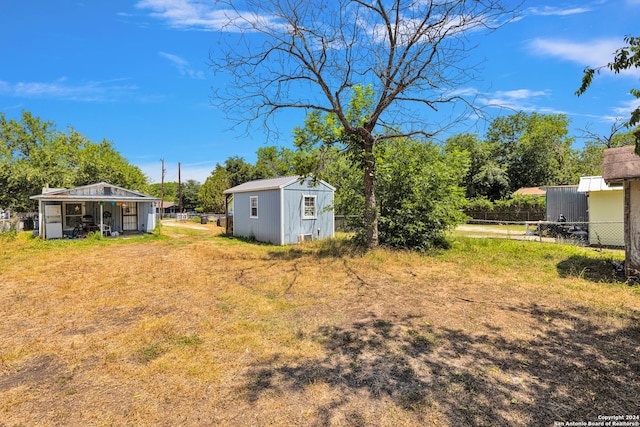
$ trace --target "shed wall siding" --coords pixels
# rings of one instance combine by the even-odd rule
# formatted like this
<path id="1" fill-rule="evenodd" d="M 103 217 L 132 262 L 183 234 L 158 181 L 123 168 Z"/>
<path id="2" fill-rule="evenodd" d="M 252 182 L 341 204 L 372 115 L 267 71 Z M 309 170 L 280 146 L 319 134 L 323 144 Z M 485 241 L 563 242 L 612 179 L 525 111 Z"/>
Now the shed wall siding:
<path id="1" fill-rule="evenodd" d="M 624 247 L 624 202 L 623 191 L 600 191 L 590 192 L 588 197 L 589 211 L 589 244 L 596 245 L 617 246 Z"/>
<path id="2" fill-rule="evenodd" d="M 256 240 L 276 244 L 283 244 L 280 240 L 280 190 L 267 190 L 234 194 L 234 235 L 246 237 L 255 237 Z M 250 218 L 250 198 L 258 196 L 258 219 Z"/>
<path id="3" fill-rule="evenodd" d="M 300 235 L 311 234 L 313 239 L 319 239 L 330 238 L 334 236 L 334 215 L 333 210 L 327 210 L 326 206 L 333 207 L 333 191 L 324 186 L 311 187 L 301 185 L 297 182 L 284 189 L 284 222 L 285 226 L 284 231 L 284 243 L 289 244 L 298 243 Z M 302 204 L 303 196 L 316 196 L 316 219 L 303 219 Z"/>
<path id="4" fill-rule="evenodd" d="M 556 221 L 559 217 L 562 213 L 569 222 L 587 221 L 587 198 L 585 194 L 577 192 L 578 186 L 567 186 L 565 187 L 548 187 L 546 192 L 547 218 L 548 221 Z"/>

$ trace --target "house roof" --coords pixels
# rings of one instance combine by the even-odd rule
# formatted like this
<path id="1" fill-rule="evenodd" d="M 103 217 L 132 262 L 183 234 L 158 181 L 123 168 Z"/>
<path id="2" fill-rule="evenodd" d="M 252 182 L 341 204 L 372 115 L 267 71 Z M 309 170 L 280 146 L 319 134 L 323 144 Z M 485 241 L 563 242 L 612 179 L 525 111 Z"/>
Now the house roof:
<path id="1" fill-rule="evenodd" d="M 582 177 L 581 176 L 577 192 L 586 193 L 600 191 L 607 191 L 622 190 L 622 186 L 609 186 L 605 181 L 602 176 L 591 176 L 587 177 Z"/>
<path id="2" fill-rule="evenodd" d="M 527 187 L 525 188 L 521 188 L 515 191 L 513 195 L 519 195 L 523 196 L 527 195 L 534 196 L 542 196 L 546 195 L 546 189 L 542 187 Z"/>
<path id="3" fill-rule="evenodd" d="M 634 146 L 626 146 L 624 147 L 604 149 L 603 172 L 603 179 L 609 184 L 612 182 L 621 182 L 628 179 L 633 179 L 640 178 L 640 157 L 634 153 Z"/>
<path id="4" fill-rule="evenodd" d="M 51 201 L 58 200 L 89 201 L 158 201 L 161 199 L 132 190 L 130 190 L 104 182 L 97 183 L 68 189 L 60 189 L 44 188 L 42 194 L 31 196 L 30 199 Z"/>
<path id="5" fill-rule="evenodd" d="M 223 192 L 225 194 L 229 194 L 247 192 L 280 189 L 284 188 L 300 180 L 300 176 L 290 176 L 250 181 L 228 189 Z M 318 181 L 335 192 L 335 188 L 320 179 Z"/>
<path id="6" fill-rule="evenodd" d="M 173 202 L 169 201 L 162 201 L 162 208 L 166 209 L 169 208 L 176 206 L 177 205 Z"/>

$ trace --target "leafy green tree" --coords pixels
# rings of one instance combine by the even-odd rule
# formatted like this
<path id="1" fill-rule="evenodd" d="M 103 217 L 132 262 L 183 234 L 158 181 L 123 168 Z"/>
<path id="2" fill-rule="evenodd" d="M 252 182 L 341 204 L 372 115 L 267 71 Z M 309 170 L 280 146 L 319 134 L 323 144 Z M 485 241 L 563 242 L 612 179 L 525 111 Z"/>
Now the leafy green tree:
<path id="1" fill-rule="evenodd" d="M 226 159 L 224 166 L 229 178 L 229 186 L 234 187 L 241 184 L 255 179 L 254 166 L 248 163 L 242 158 L 238 156 L 234 156 Z"/>
<path id="2" fill-rule="evenodd" d="M 511 192 L 523 187 L 529 187 L 545 185 L 571 184 L 575 179 L 574 174 L 570 172 L 576 154 L 572 148 L 573 138 L 568 136 L 568 120 L 565 115 L 560 114 L 550 115 L 520 112 L 513 115 L 496 118 L 491 124 L 486 136 L 487 142 L 495 146 L 495 158 L 500 165 L 506 168 Z"/>
<path id="3" fill-rule="evenodd" d="M 66 133 L 56 130 L 54 123 L 42 120 L 29 112 L 23 111 L 20 121 L 13 119 L 7 120 L 4 114 L 0 114 L 0 201 L 0 206 L 9 207 L 18 210 L 29 210 L 35 208 L 35 203 L 28 197 L 40 193 L 43 187 L 66 188 L 102 181 L 141 191 L 146 191 L 147 180 L 138 167 L 129 164 L 106 140 L 98 144 L 92 142 L 70 127 Z"/>
<path id="4" fill-rule="evenodd" d="M 268 146 L 266 147 L 260 147 L 257 151 L 257 160 L 253 172 L 254 179 L 271 178 L 290 175 L 295 173 L 294 162 L 295 153 L 291 150 L 283 147 Z"/>
<path id="5" fill-rule="evenodd" d="M 590 67 L 585 68 L 580 88 L 574 93 L 578 96 L 582 95 L 591 85 L 595 74 L 600 72 L 602 69 L 607 68 L 617 74 L 624 70 L 640 67 L 640 37 L 633 37 L 628 35 L 623 38 L 626 45 L 616 50 L 613 61 L 605 65 L 596 68 Z M 640 123 L 640 106 L 633 110 L 627 123 L 628 128 L 633 128 Z M 634 131 L 636 149 L 635 150 L 636 154 L 640 155 L 640 128 Z M 632 88 L 629 93 L 636 98 L 640 100 L 640 88 Z"/>
<path id="6" fill-rule="evenodd" d="M 515 7 L 502 0 L 470 1 L 465 0 L 372 2 L 363 0 L 329 2 L 268 0 L 237 2 L 226 0 L 225 30 L 245 36 L 242 43 L 232 42 L 220 45 L 223 54 L 211 59 L 213 70 L 230 74 L 229 83 L 214 96 L 232 119 L 242 121 L 267 120 L 284 109 L 316 110 L 326 114 L 339 125 L 339 139 L 323 139 L 322 144 L 330 145 L 338 143 L 350 148 L 361 164 L 365 203 L 366 244 L 370 249 L 378 245 L 378 207 L 375 191 L 376 162 L 375 147 L 386 139 L 419 136 L 428 139 L 443 128 L 440 124 L 427 125 L 425 110 L 438 111 L 439 105 L 460 102 L 469 108 L 474 107 L 454 92 L 473 76 L 473 67 L 462 66 L 469 48 L 468 37 L 471 32 L 494 29 L 513 16 Z M 360 87 L 363 97 L 353 92 L 358 82 L 372 85 Z M 248 10 L 238 10 L 239 4 Z"/>
<path id="7" fill-rule="evenodd" d="M 222 192 L 230 187 L 230 178 L 225 168 L 219 164 L 216 164 L 216 167 L 202 185 L 198 194 L 198 198 L 200 205 L 205 212 L 221 213 L 225 212 L 225 196 Z"/>
<path id="8" fill-rule="evenodd" d="M 0 194 L 0 205 L 20 210 L 32 209 L 36 204 L 29 200 L 29 196 L 40 193 L 42 188 L 48 185 L 52 187 L 67 187 L 73 184 L 75 163 L 71 154 L 79 147 L 70 147 L 63 133 L 56 131 L 52 122 L 45 122 L 28 112 L 23 112 L 20 122 L 6 119 L 4 114 L 0 115 L 0 139 L 3 146 L 4 155 L 1 160 L 2 177 L 3 181 L 0 185 L 3 190 Z"/>
<path id="9" fill-rule="evenodd" d="M 496 160 L 488 159 L 471 178 L 470 184 L 472 191 L 472 198 L 483 197 L 492 200 L 502 199 L 508 195 L 510 190 L 510 183 L 508 173 L 505 167 L 500 165 Z"/>
<path id="10" fill-rule="evenodd" d="M 406 138 L 393 138 L 380 141 L 374 151 L 377 168 L 375 182 L 379 213 L 379 243 L 388 246 L 422 250 L 445 244 L 445 232 L 463 217 L 460 210 L 465 202 L 464 188 L 460 186 L 460 176 L 465 176 L 468 166 L 468 154 L 457 150 L 448 153 L 432 144 L 420 142 Z M 315 111 L 308 114 L 304 128 L 299 127 L 294 130 L 294 142 L 303 154 L 298 160 L 297 166 L 322 178 L 337 188 L 335 199 L 335 211 L 351 217 L 350 225 L 356 228 L 356 242 L 366 245 L 368 228 L 366 217 L 367 206 L 362 176 L 366 154 L 343 139 L 352 137 L 343 133 L 339 122 L 330 115 Z M 355 102 L 349 111 L 354 121 L 366 108 L 366 103 Z M 328 140 L 334 140 L 334 144 L 324 144 Z M 355 99 L 364 100 L 356 94 Z"/>
<path id="11" fill-rule="evenodd" d="M 85 139 L 74 131 L 70 133 L 70 137 L 78 138 L 83 140 L 82 147 L 78 153 L 77 164 L 77 171 L 74 181 L 75 186 L 86 185 L 102 181 L 118 186 L 146 193 L 150 190 L 147 182 L 147 178 L 137 166 L 132 165 L 117 151 L 113 147 L 109 141 L 105 140 L 96 144 Z"/>
<path id="12" fill-rule="evenodd" d="M 328 147 L 322 154 L 318 153 L 316 159 L 319 163 L 316 168 L 318 177 L 336 188 L 333 207 L 335 214 L 345 216 L 347 220 L 347 224 L 352 227 L 363 227 L 362 217 L 364 210 L 365 202 L 361 168 L 354 166 L 353 162 L 349 159 L 348 154 L 341 151 L 338 146 Z"/>
<path id="13" fill-rule="evenodd" d="M 421 250 L 447 246 L 446 233 L 467 217 L 461 211 L 466 203 L 464 187 L 459 186 L 460 177 L 466 174 L 470 162 L 467 153 L 456 151 L 447 152 L 433 144 L 414 141 L 407 139 L 393 139 L 380 147 L 376 185 L 377 193 L 380 198 L 380 240 L 382 244 L 394 247 Z"/>
<path id="14" fill-rule="evenodd" d="M 457 150 L 467 153 L 470 159 L 470 165 L 467 173 L 463 178 L 462 183 L 466 188 L 465 192 L 467 199 L 472 199 L 481 197 L 485 197 L 494 200 L 504 197 L 508 194 L 510 189 L 508 173 L 505 165 L 499 163 L 496 158 L 497 144 L 480 140 L 478 136 L 474 134 L 465 133 L 452 136 L 445 141 L 445 150 L 450 153 Z"/>
<path id="15" fill-rule="evenodd" d="M 163 197 L 163 200 L 172 202 L 178 199 L 178 182 L 164 182 L 164 194 L 162 188 L 163 188 L 162 183 L 155 183 L 149 185 L 149 194 L 159 198 Z"/>
<path id="16" fill-rule="evenodd" d="M 620 132 L 625 126 L 618 121 L 612 125 L 609 135 L 600 135 L 590 132 L 585 133 L 587 140 L 578 155 L 576 163 L 576 167 L 580 176 L 597 176 L 602 175 L 602 171 L 604 154 L 605 149 L 625 146 L 635 144 L 634 130 L 630 130 L 626 132 Z"/>
<path id="17" fill-rule="evenodd" d="M 188 211 L 195 211 L 199 206 L 199 201 L 198 197 L 201 185 L 198 181 L 191 179 L 182 184 L 182 204 L 183 210 Z M 178 200 L 176 200 L 176 204 L 178 204 Z"/>

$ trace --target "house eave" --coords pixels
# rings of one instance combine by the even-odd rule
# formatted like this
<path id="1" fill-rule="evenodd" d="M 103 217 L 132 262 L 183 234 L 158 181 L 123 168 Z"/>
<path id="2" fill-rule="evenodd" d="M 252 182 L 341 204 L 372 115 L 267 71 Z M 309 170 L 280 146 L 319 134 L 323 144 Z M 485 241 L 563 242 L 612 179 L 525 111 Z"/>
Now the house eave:
<path id="1" fill-rule="evenodd" d="M 161 201 L 161 199 L 138 192 L 138 191 L 126 189 L 122 187 L 116 186 L 106 182 L 101 182 L 72 188 L 62 189 L 54 189 L 44 188 L 41 194 L 30 196 L 30 199 L 44 201 L 97 201 L 120 202 L 142 201 L 155 202 Z M 111 194 L 76 194 L 80 192 L 89 188 L 98 188 L 101 187 L 107 187 L 116 191 Z"/>
<path id="2" fill-rule="evenodd" d="M 58 195 L 45 194 L 32 196 L 29 199 L 47 201 L 94 201 L 135 202 L 160 202 L 160 198 L 145 197 L 109 196 L 88 196 L 66 195 Z"/>

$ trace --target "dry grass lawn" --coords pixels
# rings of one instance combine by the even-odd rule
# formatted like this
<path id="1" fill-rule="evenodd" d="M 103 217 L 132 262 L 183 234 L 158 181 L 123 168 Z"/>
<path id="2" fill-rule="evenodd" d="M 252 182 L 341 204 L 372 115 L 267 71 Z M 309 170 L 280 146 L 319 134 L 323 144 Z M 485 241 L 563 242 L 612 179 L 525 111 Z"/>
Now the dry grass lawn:
<path id="1" fill-rule="evenodd" d="M 313 425 L 396 426 L 401 425 L 484 426 L 553 425 L 555 421 L 597 421 L 599 415 L 640 415 L 640 291 L 619 281 L 609 263 L 622 255 L 572 247 L 528 242 L 460 238 L 451 250 L 425 255 L 379 249 L 362 255 L 342 239 L 288 247 L 254 244 L 220 236 L 221 230 L 208 223 L 206 230 L 163 226 L 163 235 L 121 239 L 43 242 L 24 236 L 0 242 L 0 426 L 184 426 Z"/>

